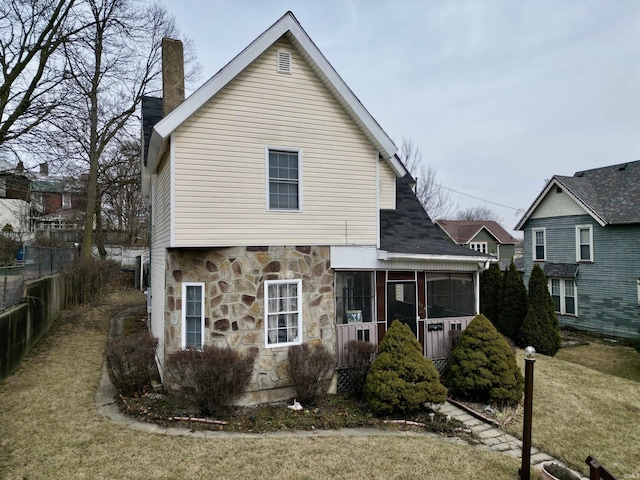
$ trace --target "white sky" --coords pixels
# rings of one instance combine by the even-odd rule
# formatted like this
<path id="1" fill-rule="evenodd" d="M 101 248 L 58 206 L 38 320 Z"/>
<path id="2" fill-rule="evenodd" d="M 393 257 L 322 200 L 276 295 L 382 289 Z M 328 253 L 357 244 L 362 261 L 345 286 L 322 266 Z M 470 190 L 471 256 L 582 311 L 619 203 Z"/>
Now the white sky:
<path id="1" fill-rule="evenodd" d="M 640 0 L 532 0 L 316 1 L 164 0 L 169 10 L 176 16 L 179 29 L 194 40 L 203 73 L 197 87 L 207 80 L 290 9 L 321 51 L 398 147 L 405 136 L 421 149 L 425 161 L 436 169 L 439 183 L 460 192 L 514 208 L 528 208 L 552 174 L 571 175 L 576 171 L 640 159 Z M 455 194 L 461 208 L 483 205 L 498 213 L 506 230 L 512 230 L 520 217 L 514 210 Z"/>

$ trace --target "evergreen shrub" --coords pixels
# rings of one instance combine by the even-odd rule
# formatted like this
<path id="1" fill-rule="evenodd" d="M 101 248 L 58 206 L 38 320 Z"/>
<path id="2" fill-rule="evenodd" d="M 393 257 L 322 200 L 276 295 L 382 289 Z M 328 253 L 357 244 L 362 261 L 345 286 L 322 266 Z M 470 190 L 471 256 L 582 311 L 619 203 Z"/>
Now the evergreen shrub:
<path id="1" fill-rule="evenodd" d="M 524 284 L 521 276 L 512 260 L 509 267 L 505 272 L 503 276 L 502 297 L 502 301 L 499 314 L 499 320 L 494 323 L 498 331 L 518 343 L 519 337 L 520 329 L 527 312 L 527 290 Z"/>
<path id="2" fill-rule="evenodd" d="M 515 355 L 505 340 L 488 319 L 482 315 L 477 315 L 462 333 L 458 344 L 453 351 L 446 382 L 452 395 L 465 400 L 505 405 L 515 405 L 521 400 L 524 388 L 524 378 L 516 362 Z"/>
<path id="3" fill-rule="evenodd" d="M 561 344 L 561 338 L 559 324 L 553 300 L 549 292 L 546 276 L 540 266 L 535 264 L 529 279 L 528 298 L 529 304 L 526 316 L 520 331 L 520 344 L 524 347 L 531 345 L 535 348 L 537 353 L 552 356 L 556 354 Z"/>
<path id="4" fill-rule="evenodd" d="M 440 382 L 439 375 L 432 361 L 424 357 L 422 353 L 422 348 L 409 327 L 395 320 L 386 333 L 379 347 L 379 352 L 371 367 L 365 386 L 365 396 L 369 406 L 374 413 L 378 415 L 404 414 L 417 411 L 426 403 L 441 403 L 446 400 L 447 390 Z"/>

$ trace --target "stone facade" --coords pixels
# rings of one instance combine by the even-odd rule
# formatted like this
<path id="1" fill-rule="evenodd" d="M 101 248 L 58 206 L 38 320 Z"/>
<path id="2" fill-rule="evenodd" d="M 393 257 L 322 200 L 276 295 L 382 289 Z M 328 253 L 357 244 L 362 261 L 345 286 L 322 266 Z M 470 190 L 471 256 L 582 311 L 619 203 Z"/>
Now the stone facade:
<path id="1" fill-rule="evenodd" d="M 166 300 L 165 305 L 165 356 L 181 348 L 182 322 L 182 282 L 203 282 L 205 286 L 205 344 L 215 344 L 249 352 L 255 356 L 253 377 L 241 404 L 253 404 L 290 398 L 293 394 L 287 370 L 287 347 L 266 348 L 264 320 L 264 280 L 302 279 L 302 342 L 322 342 L 329 351 L 335 352 L 336 337 L 335 330 L 334 274 L 330 267 L 330 248 L 323 246 L 272 246 L 268 247 L 241 247 L 198 249 L 170 249 L 167 255 Z"/>

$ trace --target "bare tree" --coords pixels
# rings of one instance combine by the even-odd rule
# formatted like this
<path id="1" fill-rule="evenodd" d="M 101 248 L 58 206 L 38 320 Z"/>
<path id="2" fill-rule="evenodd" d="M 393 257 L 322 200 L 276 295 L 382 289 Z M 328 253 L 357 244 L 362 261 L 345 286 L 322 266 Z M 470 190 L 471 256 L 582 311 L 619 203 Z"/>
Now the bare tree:
<path id="1" fill-rule="evenodd" d="M 74 101 L 67 104 L 64 117 L 54 121 L 61 148 L 67 152 L 67 156 L 77 158 L 88 172 L 87 189 L 87 205 L 81 249 L 81 255 L 86 258 L 91 255 L 94 221 L 98 232 L 101 228 L 100 193 L 98 187 L 98 178 L 105 155 L 117 148 L 118 135 L 127 130 L 138 131 L 131 122 L 144 94 L 152 93 L 159 85 L 161 51 L 161 38 L 165 36 L 177 36 L 174 20 L 160 4 L 145 5 L 135 0 L 77 0 L 85 23 L 91 25 L 76 42 L 64 44 L 67 63 L 67 69 L 73 89 Z"/>
<path id="2" fill-rule="evenodd" d="M 411 140 L 403 139 L 399 155 L 404 164 L 416 181 L 416 196 L 423 206 L 432 220 L 444 218 L 453 212 L 457 208 L 457 204 L 452 198 L 450 192 L 440 186 L 437 180 L 437 172 L 433 167 L 425 165 L 419 147 L 415 146 Z"/>
<path id="3" fill-rule="evenodd" d="M 484 206 L 480 206 L 476 207 L 472 207 L 460 210 L 456 212 L 454 219 L 461 221 L 493 221 L 500 222 L 501 218 L 494 212 L 488 208 Z"/>
<path id="4" fill-rule="evenodd" d="M 64 89 L 59 87 L 66 81 L 64 56 L 61 51 L 63 45 L 88 26 L 78 21 L 75 14 L 75 0 L 3 0 L 0 4 L 0 65 L 3 75 L 0 84 L 0 147 L 8 149 L 10 141 L 14 141 L 28 134 L 50 116 L 61 103 L 64 97 Z"/>

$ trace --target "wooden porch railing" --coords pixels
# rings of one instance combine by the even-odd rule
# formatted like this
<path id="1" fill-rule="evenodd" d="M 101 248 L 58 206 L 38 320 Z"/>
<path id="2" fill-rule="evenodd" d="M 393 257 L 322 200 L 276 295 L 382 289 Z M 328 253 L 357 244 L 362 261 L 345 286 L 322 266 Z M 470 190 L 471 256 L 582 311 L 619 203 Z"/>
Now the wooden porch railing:
<path id="1" fill-rule="evenodd" d="M 443 358 L 447 358 L 451 356 L 451 332 L 455 330 L 461 331 L 465 329 L 474 317 L 457 317 L 430 319 L 418 319 L 418 328 L 419 336 L 423 337 L 424 356 L 431 359 Z"/>
<path id="2" fill-rule="evenodd" d="M 339 367 L 347 367 L 346 348 L 347 343 L 351 340 L 356 340 L 367 341 L 376 345 L 378 345 L 378 323 L 374 322 L 367 322 L 365 323 L 343 324 L 336 325 L 336 329 L 337 365 Z"/>
<path id="3" fill-rule="evenodd" d="M 611 473 L 594 458 L 592 456 L 588 456 L 585 462 L 590 468 L 590 480 L 618 480 Z"/>

